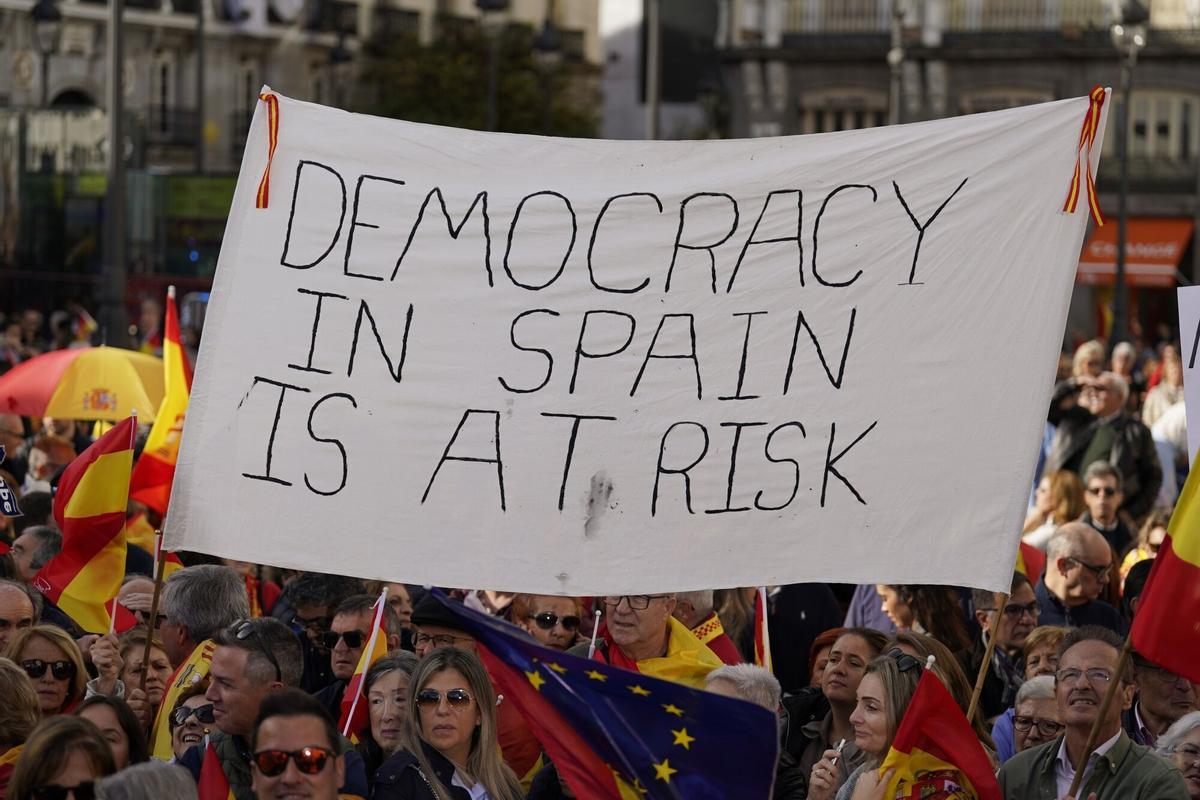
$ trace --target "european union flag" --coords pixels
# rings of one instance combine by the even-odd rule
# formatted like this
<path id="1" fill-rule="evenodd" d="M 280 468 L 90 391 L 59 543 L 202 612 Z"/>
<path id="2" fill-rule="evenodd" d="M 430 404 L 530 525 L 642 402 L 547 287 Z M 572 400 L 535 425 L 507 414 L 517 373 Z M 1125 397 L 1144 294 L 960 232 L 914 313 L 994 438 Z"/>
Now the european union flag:
<path id="1" fill-rule="evenodd" d="M 758 706 L 542 647 L 512 625 L 474 611 L 434 590 L 434 595 L 459 620 L 461 629 L 476 638 L 478 651 L 506 702 L 513 702 L 579 800 L 612 800 L 616 798 L 671 798 L 675 800 L 767 800 L 771 793 L 778 750 L 776 716 Z"/>
<path id="2" fill-rule="evenodd" d="M 18 505 L 15 494 L 10 488 L 2 477 L 0 477 L 0 514 L 9 517 L 18 517 L 23 515 Z M 0 465 L 5 459 L 6 451 L 4 446 L 0 446 Z"/>

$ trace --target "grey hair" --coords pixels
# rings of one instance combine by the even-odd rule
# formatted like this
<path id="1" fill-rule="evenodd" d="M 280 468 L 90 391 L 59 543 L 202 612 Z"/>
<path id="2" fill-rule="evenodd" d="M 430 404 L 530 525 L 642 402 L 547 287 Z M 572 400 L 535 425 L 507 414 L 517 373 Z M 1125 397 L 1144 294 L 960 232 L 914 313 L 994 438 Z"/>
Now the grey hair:
<path id="1" fill-rule="evenodd" d="M 30 601 L 32 608 L 32 618 L 35 625 L 39 622 L 43 608 L 42 594 L 26 584 L 6 578 L 0 578 L 0 588 L 9 586 L 23 593 Z"/>
<path id="2" fill-rule="evenodd" d="M 239 620 L 250 617 L 249 602 L 244 581 L 232 568 L 220 565 L 197 565 L 177 571 L 164 583 L 161 600 L 162 613 L 169 619 L 187 626 L 189 638 L 196 643 L 211 638 L 219 631 Z"/>
<path id="3" fill-rule="evenodd" d="M 1164 756 L 1170 755 L 1187 735 L 1193 730 L 1200 726 L 1200 711 L 1194 711 L 1186 714 L 1173 723 L 1158 739 L 1156 743 L 1157 752 Z"/>
<path id="4" fill-rule="evenodd" d="M 38 543 L 31 556 L 31 569 L 38 570 L 45 566 L 54 556 L 58 555 L 62 548 L 62 535 L 60 531 L 50 525 L 36 525 L 25 529 L 22 533 L 32 536 Z"/>
<path id="5" fill-rule="evenodd" d="M 102 778 L 96 782 L 95 788 L 97 800 L 157 800 L 168 797 L 178 800 L 195 800 L 198 796 L 197 784 L 186 769 L 178 765 L 151 760 L 147 762 L 132 765 L 112 775 Z"/>
<path id="6" fill-rule="evenodd" d="M 1027 700 L 1055 699 L 1055 680 L 1053 676 L 1047 675 L 1040 675 L 1024 682 L 1017 693 L 1014 703 L 1014 708 Z"/>
<path id="7" fill-rule="evenodd" d="M 1118 467 L 1106 461 L 1100 460 L 1094 462 L 1087 467 L 1083 476 L 1083 482 L 1085 486 L 1092 480 L 1098 478 L 1111 478 L 1115 479 L 1118 490 L 1123 490 L 1124 482 L 1123 475 Z"/>
<path id="8" fill-rule="evenodd" d="M 1137 352 L 1136 348 L 1131 343 L 1123 341 L 1117 344 L 1114 348 L 1112 352 L 1114 359 L 1118 356 L 1123 355 L 1136 356 Z"/>
<path id="9" fill-rule="evenodd" d="M 714 593 L 712 589 L 684 592 L 680 592 L 675 595 L 678 602 L 687 602 L 695 609 L 699 611 L 708 610 L 712 610 L 714 603 Z"/>
<path id="10" fill-rule="evenodd" d="M 1066 523 L 1058 528 L 1047 544 L 1046 553 L 1050 563 L 1059 558 L 1073 558 L 1079 555 L 1079 551 L 1088 537 L 1100 535 L 1087 523 L 1076 521 Z"/>
<path id="11" fill-rule="evenodd" d="M 1110 384 L 1122 397 L 1122 404 L 1128 400 L 1130 388 L 1124 377 L 1114 372 L 1105 372 L 1099 377 L 1104 381 Z"/>
<path id="12" fill-rule="evenodd" d="M 777 712 L 781 701 L 781 687 L 779 682 L 769 670 L 753 664 L 724 665 L 714 670 L 707 675 L 705 682 L 706 689 L 717 681 L 724 681 L 732 684 L 738 696 L 747 701 L 763 707 L 773 712 Z"/>
<path id="13" fill-rule="evenodd" d="M 276 665 L 278 665 L 280 682 L 287 687 L 299 687 L 303 671 L 303 652 L 299 637 L 286 625 L 273 617 L 260 617 L 241 620 L 218 632 L 212 640 L 219 646 L 241 649 L 247 653 L 243 673 L 259 684 L 266 684 L 276 680 Z M 249 630 L 242 628 L 249 625 Z M 273 663 L 269 656 L 274 656 Z"/>

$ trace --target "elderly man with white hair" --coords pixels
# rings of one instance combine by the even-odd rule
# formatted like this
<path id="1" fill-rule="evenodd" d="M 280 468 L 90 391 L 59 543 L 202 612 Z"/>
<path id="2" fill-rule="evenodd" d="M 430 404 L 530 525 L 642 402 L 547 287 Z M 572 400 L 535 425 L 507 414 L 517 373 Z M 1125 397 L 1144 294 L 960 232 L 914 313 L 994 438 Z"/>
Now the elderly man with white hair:
<path id="1" fill-rule="evenodd" d="M 1157 750 L 1159 754 L 1169 759 L 1180 769 L 1183 774 L 1191 800 L 1200 800 L 1200 711 L 1192 711 L 1179 719 L 1157 740 Z"/>
<path id="2" fill-rule="evenodd" d="M 1151 511 L 1163 479 L 1162 470 L 1150 430 L 1139 420 L 1124 412 L 1130 389 L 1124 378 L 1113 372 L 1103 372 L 1098 377 L 1080 376 L 1063 381 L 1055 389 L 1047 420 L 1057 428 L 1044 472 L 1066 469 L 1082 476 L 1089 465 L 1097 461 L 1106 461 L 1116 467 L 1123 478 L 1124 498 L 1120 510 L 1134 520 Z"/>
<path id="3" fill-rule="evenodd" d="M 781 685 L 771 672 L 765 668 L 749 664 L 739 664 L 720 667 L 707 675 L 704 688 L 713 693 L 754 703 L 775 713 L 778 725 L 782 694 Z M 795 757 L 790 755 L 781 745 L 772 800 L 804 800 L 808 794 L 807 777 Z"/>
<path id="4" fill-rule="evenodd" d="M 725 632 L 721 621 L 714 608 L 714 594 L 712 589 L 677 593 L 673 616 L 687 627 L 692 633 L 727 665 L 738 664 L 744 661 L 735 644 Z"/>

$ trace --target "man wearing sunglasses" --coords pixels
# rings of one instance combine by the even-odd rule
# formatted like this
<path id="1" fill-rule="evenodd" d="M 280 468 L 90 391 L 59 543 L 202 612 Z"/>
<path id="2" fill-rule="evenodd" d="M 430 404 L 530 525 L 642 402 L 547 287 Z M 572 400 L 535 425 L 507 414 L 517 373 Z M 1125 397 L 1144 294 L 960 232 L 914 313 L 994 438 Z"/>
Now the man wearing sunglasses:
<path id="1" fill-rule="evenodd" d="M 1060 645 L 1060 658 L 1054 686 L 1059 721 L 1064 727 L 1063 734 L 1015 755 L 1001 767 L 997 777 L 1005 800 L 1039 800 L 1043 798 L 1065 798 L 1077 771 L 1083 770 L 1077 800 L 1094 797 L 1098 800 L 1189 800 L 1188 789 L 1178 769 L 1150 749 L 1132 742 L 1121 727 L 1121 711 L 1130 707 L 1135 687 L 1124 675 L 1104 718 L 1099 716 L 1103 698 L 1116 676 L 1123 640 L 1113 632 L 1098 626 L 1085 626 L 1069 631 Z M 1095 750 L 1085 763 L 1083 755 L 1089 735 L 1099 719 Z"/>
<path id="2" fill-rule="evenodd" d="M 1065 380 L 1055 388 L 1047 420 L 1057 428 L 1045 466 L 1045 472 L 1068 469 L 1083 477 L 1091 463 L 1102 461 L 1115 465 L 1123 478 L 1124 499 L 1119 508 L 1134 518 L 1141 518 L 1151 510 L 1162 483 L 1163 473 L 1150 430 L 1139 420 L 1124 412 L 1129 393 L 1128 383 L 1114 372 L 1105 372 L 1094 378 L 1085 376 Z"/>
<path id="3" fill-rule="evenodd" d="M 251 769 L 253 790 L 258 800 L 283 800 L 302 796 L 311 800 L 336 800 L 346 776 L 346 757 L 340 754 L 341 740 L 331 719 L 315 698 L 296 689 L 283 689 L 270 695 L 263 701 L 251 739 Z"/>
<path id="4" fill-rule="evenodd" d="M 346 686 L 354 674 L 361 656 L 369 639 L 375 612 L 374 606 L 378 597 L 363 594 L 353 596 L 343 601 L 335 609 L 329 630 L 323 634 L 323 643 L 330 654 L 330 663 L 335 682 L 315 694 L 316 699 L 330 715 L 336 718 L 340 716 L 341 704 Z M 400 643 L 400 620 L 394 609 L 389 604 L 384 610 L 383 625 L 389 652 L 397 651 Z"/>
<path id="5" fill-rule="evenodd" d="M 1018 691 L 1024 680 L 1024 639 L 1038 625 L 1039 605 L 1029 578 L 1019 572 L 1014 572 L 1008 599 L 1001 605 L 1004 595 L 980 589 L 971 590 L 975 616 L 982 632 L 974 640 L 972 648 L 960 654 L 959 659 L 967 674 L 973 676 L 977 675 L 982 664 L 989 639 L 995 635 L 996 643 L 991 666 L 987 673 L 980 698 L 980 707 L 985 719 L 992 719 L 1013 705 Z M 997 607 L 1003 609 L 998 624 L 993 632 L 992 625 Z"/>
<path id="6" fill-rule="evenodd" d="M 1107 541 L 1088 524 L 1076 521 L 1061 526 L 1048 543 L 1045 572 L 1035 589 L 1039 607 L 1039 624 L 1073 627 L 1085 625 L 1099 625 L 1118 633 L 1124 633 L 1124 623 L 1119 612 L 1112 606 L 1098 599 L 1106 586 L 1114 566 L 1113 552 Z"/>
<path id="7" fill-rule="evenodd" d="M 734 665 L 744 662 L 736 646 L 726 633 L 714 607 L 713 591 L 711 589 L 680 593 L 676 595 L 677 602 L 673 616 L 682 623 L 726 665 Z"/>
<path id="8" fill-rule="evenodd" d="M 1096 461 L 1086 469 L 1083 478 L 1085 489 L 1084 499 L 1087 510 L 1081 519 L 1099 532 L 1109 543 L 1115 552 L 1123 553 L 1134 540 L 1134 534 L 1118 513 L 1124 498 L 1121 475 L 1118 469 L 1105 461 Z"/>
<path id="9" fill-rule="evenodd" d="M 252 800 L 251 775 L 252 750 L 250 739 L 263 702 L 273 693 L 287 687 L 296 687 L 300 680 L 302 665 L 301 644 L 293 631 L 274 618 L 241 619 L 217 634 L 209 672 L 210 684 L 205 696 L 212 705 L 216 731 L 209 737 L 236 800 Z M 354 782 L 348 792 L 365 796 L 367 789 L 363 761 L 355 755 L 353 764 L 348 764 L 348 780 Z M 204 747 L 192 747 L 180 761 L 198 780 L 204 755 Z"/>

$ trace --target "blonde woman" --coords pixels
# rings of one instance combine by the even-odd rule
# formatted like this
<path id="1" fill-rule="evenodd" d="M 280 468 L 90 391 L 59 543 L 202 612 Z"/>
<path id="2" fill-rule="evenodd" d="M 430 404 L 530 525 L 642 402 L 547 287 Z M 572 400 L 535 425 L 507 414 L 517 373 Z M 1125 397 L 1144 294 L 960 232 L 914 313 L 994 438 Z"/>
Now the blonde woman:
<path id="1" fill-rule="evenodd" d="M 1035 492 L 1035 507 L 1028 513 L 1023 529 L 1023 542 L 1043 550 L 1059 526 L 1080 518 L 1086 509 L 1083 484 L 1075 473 L 1065 469 L 1048 473 L 1043 476 Z"/>
<path id="2" fill-rule="evenodd" d="M 403 747 L 388 758 L 376 774 L 373 800 L 521 800 L 524 796 L 517 777 L 501 760 L 497 739 L 495 710 L 496 700 L 490 681 L 478 657 L 472 653 L 451 647 L 443 647 L 429 653 L 419 664 L 409 683 L 407 702 L 410 715 L 402 738 Z"/>
<path id="3" fill-rule="evenodd" d="M 59 627 L 51 625 L 36 625 L 17 631 L 11 638 L 3 654 L 21 666 L 33 683 L 43 716 L 70 713 L 84 698 L 87 675 L 81 652 L 73 639 Z"/>

